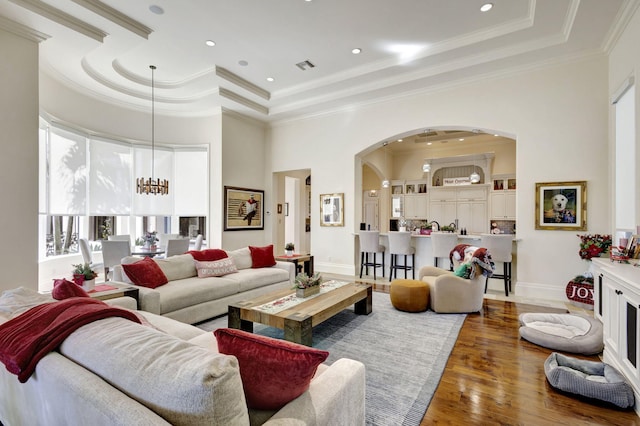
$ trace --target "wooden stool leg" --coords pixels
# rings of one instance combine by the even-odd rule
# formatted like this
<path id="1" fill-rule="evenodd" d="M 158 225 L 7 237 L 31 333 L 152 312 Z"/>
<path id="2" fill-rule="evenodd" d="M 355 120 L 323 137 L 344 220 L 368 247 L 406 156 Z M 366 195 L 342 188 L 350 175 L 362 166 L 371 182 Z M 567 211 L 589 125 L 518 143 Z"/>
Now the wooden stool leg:
<path id="1" fill-rule="evenodd" d="M 364 257 L 364 252 L 361 252 L 361 263 L 360 274 L 360 278 L 362 278 L 363 271 L 364 265 L 364 261 L 365 255 Z"/>

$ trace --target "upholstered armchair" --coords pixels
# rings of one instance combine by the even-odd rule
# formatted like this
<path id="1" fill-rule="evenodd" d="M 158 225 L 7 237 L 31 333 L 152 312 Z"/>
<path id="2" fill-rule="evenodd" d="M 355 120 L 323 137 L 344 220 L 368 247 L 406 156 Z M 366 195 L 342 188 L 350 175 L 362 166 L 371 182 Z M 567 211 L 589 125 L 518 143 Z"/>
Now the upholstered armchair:
<path id="1" fill-rule="evenodd" d="M 458 277 L 454 273 L 440 268 L 429 266 L 425 266 L 420 269 L 419 274 L 419 279 L 429 285 L 430 289 L 429 296 L 431 309 L 438 313 L 464 313 L 477 312 L 482 309 L 486 278 L 483 274 L 478 271 L 475 275 L 469 279 Z"/>

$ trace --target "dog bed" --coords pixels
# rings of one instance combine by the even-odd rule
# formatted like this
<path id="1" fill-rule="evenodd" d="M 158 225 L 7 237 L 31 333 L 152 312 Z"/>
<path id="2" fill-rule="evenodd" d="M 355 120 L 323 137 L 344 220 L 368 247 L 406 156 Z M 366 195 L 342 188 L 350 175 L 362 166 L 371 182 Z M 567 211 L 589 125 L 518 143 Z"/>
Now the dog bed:
<path id="1" fill-rule="evenodd" d="M 521 337 L 533 343 L 550 349 L 567 352 L 591 355 L 601 353 L 604 347 L 602 325 L 599 321 L 587 315 L 571 314 L 526 313 L 519 316 L 521 326 L 519 332 Z"/>
<path id="2" fill-rule="evenodd" d="M 628 408 L 634 406 L 634 394 L 631 387 L 614 367 L 604 363 L 577 359 L 554 352 L 546 359 L 544 366 L 545 374 L 551 386 L 562 391 L 611 403 L 622 408 Z"/>

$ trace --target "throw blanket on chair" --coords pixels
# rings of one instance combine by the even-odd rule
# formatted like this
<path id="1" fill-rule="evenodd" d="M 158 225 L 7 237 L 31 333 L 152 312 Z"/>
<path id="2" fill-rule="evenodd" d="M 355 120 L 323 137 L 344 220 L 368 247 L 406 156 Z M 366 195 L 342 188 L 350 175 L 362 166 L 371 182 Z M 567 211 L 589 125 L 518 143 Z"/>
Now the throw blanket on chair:
<path id="1" fill-rule="evenodd" d="M 479 248 L 471 246 L 467 244 L 458 244 L 451 252 L 450 257 L 459 261 L 463 260 L 459 267 L 455 270 L 455 275 L 468 279 L 474 277 L 478 274 L 481 274 L 488 278 L 492 275 L 495 269 L 495 265 L 488 250 L 485 248 Z"/>
<path id="2" fill-rule="evenodd" d="M 5 364 L 7 371 L 17 375 L 21 383 L 26 382 L 34 371 L 39 360 L 58 347 L 67 336 L 80 327 L 91 322 L 108 317 L 120 317 L 141 323 L 135 313 L 119 308 L 110 306 L 101 301 L 85 297 L 75 297 L 56 302 L 39 305 L 8 321 L 0 326 L 0 361 Z"/>

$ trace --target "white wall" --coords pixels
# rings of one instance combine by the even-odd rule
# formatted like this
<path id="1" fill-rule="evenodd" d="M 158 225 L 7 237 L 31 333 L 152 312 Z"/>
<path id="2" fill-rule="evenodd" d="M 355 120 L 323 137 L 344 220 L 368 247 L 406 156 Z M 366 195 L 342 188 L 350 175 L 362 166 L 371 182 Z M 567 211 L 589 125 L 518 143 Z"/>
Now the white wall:
<path id="1" fill-rule="evenodd" d="M 635 78 L 635 110 L 636 152 L 635 164 L 640 164 L 640 151 L 639 147 L 640 135 L 640 84 L 640 76 L 638 72 L 640 68 L 640 51 L 637 46 L 640 39 L 640 13 L 637 9 L 626 29 L 619 39 L 609 56 L 609 93 L 611 97 L 622 87 L 624 82 L 630 77 Z M 615 228 L 613 209 L 615 205 L 614 198 L 615 191 L 613 187 L 615 180 L 615 164 L 612 164 L 609 177 L 610 183 L 610 191 L 611 229 Z M 611 122 L 609 139 L 611 152 L 610 158 L 615 158 L 615 144 L 614 107 L 610 105 Z M 636 224 L 640 224 L 640 197 L 636 196 L 635 200 L 628 200 L 629 203 L 635 202 Z M 635 175 L 635 187 L 640 189 L 640 169 L 636 166 Z"/>
<path id="2" fill-rule="evenodd" d="M 222 179 L 225 185 L 261 190 L 265 191 L 263 203 L 265 226 L 264 230 L 223 231 L 222 248 L 229 250 L 235 249 L 249 245 L 258 246 L 265 245 L 271 242 L 271 233 L 273 213 L 272 201 L 274 196 L 271 190 L 271 180 L 267 178 L 267 167 L 268 163 L 265 149 L 265 132 L 263 124 L 232 113 L 224 113 L 222 121 Z M 223 210 L 224 202 L 219 205 L 219 210 Z"/>
<path id="3" fill-rule="evenodd" d="M 0 211 L 0 227 L 4 246 L 0 260 L 0 291 L 21 286 L 37 290 L 38 266 L 38 112 L 38 43 L 0 29 L 0 51 L 2 55 L 0 62 L 0 129 L 2 129 L 0 143 L 0 199 L 3 205 Z"/>
<path id="4" fill-rule="evenodd" d="M 516 293 L 541 295 L 550 298 L 564 298 L 564 288 L 569 280 L 586 269 L 587 265 L 578 255 L 579 240 L 574 231 L 535 231 L 535 182 L 588 180 L 588 232 L 609 233 L 609 213 L 604 200 L 608 199 L 607 100 L 607 61 L 604 55 L 490 79 L 480 80 L 474 83 L 435 93 L 425 93 L 356 108 L 333 114 L 278 124 L 271 131 L 273 171 L 304 167 L 312 168 L 313 179 L 312 213 L 318 211 L 318 193 L 345 192 L 345 228 L 319 227 L 317 215 L 312 218 L 312 251 L 318 271 L 353 273 L 355 269 L 354 240 L 352 234 L 358 227 L 353 213 L 361 202 L 360 188 L 354 185 L 358 162 L 353 160 L 356 154 L 392 136 L 411 129 L 452 126 L 480 128 L 517 139 L 518 219 L 518 263 Z"/>

